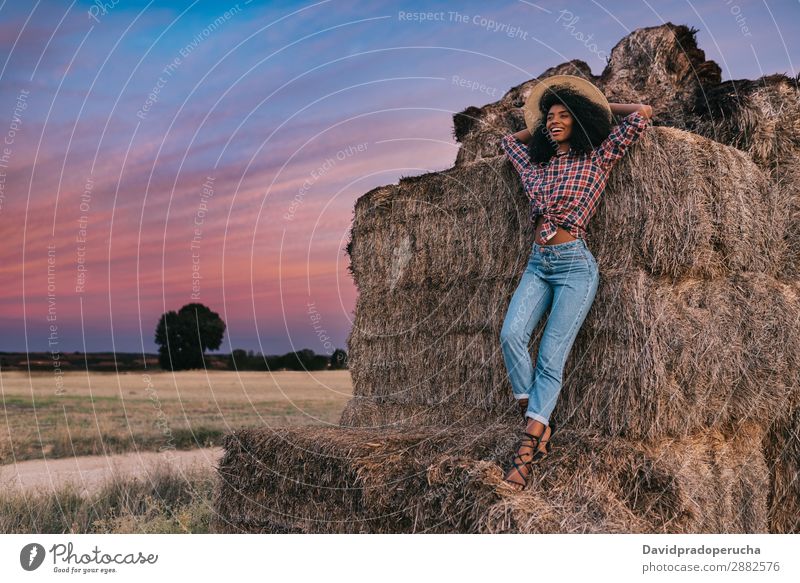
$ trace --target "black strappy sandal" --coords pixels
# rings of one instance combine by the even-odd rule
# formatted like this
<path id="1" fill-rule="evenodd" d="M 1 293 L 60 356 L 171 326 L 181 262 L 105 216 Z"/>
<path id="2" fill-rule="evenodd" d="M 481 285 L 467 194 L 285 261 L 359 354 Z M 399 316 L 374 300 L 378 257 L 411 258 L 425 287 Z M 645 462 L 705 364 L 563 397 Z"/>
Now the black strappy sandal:
<path id="1" fill-rule="evenodd" d="M 522 491 L 528 486 L 532 473 L 532 461 L 535 456 L 540 443 L 541 436 L 535 436 L 527 432 L 523 432 L 524 438 L 520 441 L 530 441 L 532 452 L 524 455 L 530 459 L 524 460 L 518 452 L 524 444 L 520 442 L 511 463 L 518 476 L 522 477 L 523 483 L 513 481 L 508 479 L 512 469 L 507 471 L 503 481 L 507 486 L 517 491 Z M 521 471 L 524 467 L 527 471 L 524 473 Z"/>
<path id="2" fill-rule="evenodd" d="M 540 462 L 549 456 L 551 448 L 551 440 L 556 430 L 556 423 L 552 420 L 542 433 L 542 438 L 548 426 L 550 429 L 550 434 L 547 439 L 540 439 L 532 459 L 530 461 L 531 464 L 535 464 Z M 538 447 L 545 443 L 545 452 L 542 452 Z"/>

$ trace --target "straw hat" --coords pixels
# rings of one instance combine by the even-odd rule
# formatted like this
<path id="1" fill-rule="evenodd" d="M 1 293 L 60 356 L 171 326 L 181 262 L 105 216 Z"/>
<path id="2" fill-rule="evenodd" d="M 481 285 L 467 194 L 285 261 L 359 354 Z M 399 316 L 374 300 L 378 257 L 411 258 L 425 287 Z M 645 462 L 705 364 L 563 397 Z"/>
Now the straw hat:
<path id="1" fill-rule="evenodd" d="M 532 134 L 542 116 L 539 107 L 540 100 L 549 87 L 556 85 L 566 85 L 575 90 L 590 100 L 598 104 L 607 112 L 609 119 L 613 119 L 610 106 L 606 98 L 599 88 L 587 80 L 577 76 L 569 75 L 555 75 L 541 80 L 534 86 L 526 101 L 523 111 L 527 127 Z"/>

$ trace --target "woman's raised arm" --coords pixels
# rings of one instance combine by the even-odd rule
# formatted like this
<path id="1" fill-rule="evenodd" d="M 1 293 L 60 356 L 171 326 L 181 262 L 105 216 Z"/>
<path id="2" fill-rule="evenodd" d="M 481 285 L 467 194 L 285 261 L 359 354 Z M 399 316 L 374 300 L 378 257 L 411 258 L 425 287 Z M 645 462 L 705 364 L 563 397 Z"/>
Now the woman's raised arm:
<path id="1" fill-rule="evenodd" d="M 613 114 L 618 115 L 626 116 L 634 112 L 638 111 L 646 118 L 650 118 L 652 115 L 652 108 L 650 105 L 642 104 L 629 104 L 609 103 L 609 105 Z"/>
<path id="2" fill-rule="evenodd" d="M 513 134 L 516 139 L 524 143 L 528 143 L 532 136 L 532 135 L 529 129 L 526 128 L 522 130 Z"/>
<path id="3" fill-rule="evenodd" d="M 527 172 L 531 172 L 534 168 L 531 161 L 528 143 L 532 136 L 527 128 L 512 134 L 507 134 L 501 138 L 501 145 L 506 155 L 512 163 L 517 172 L 522 176 Z"/>

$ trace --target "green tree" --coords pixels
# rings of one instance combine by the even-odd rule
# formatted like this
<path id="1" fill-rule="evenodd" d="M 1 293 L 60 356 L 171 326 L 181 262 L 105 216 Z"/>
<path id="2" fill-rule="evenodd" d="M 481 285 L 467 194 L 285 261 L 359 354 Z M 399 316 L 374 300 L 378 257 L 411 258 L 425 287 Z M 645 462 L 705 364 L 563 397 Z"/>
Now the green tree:
<path id="1" fill-rule="evenodd" d="M 231 360 L 229 368 L 233 369 L 242 370 L 247 370 L 249 364 L 248 361 L 247 351 L 243 349 L 234 349 L 231 354 Z"/>
<path id="2" fill-rule="evenodd" d="M 217 313 L 200 303 L 191 303 L 182 307 L 178 312 L 170 311 L 162 314 L 155 331 L 155 342 L 159 347 L 159 365 L 166 370 L 184 370 L 204 367 L 203 356 L 205 350 L 217 350 L 220 346 L 227 326 Z"/>

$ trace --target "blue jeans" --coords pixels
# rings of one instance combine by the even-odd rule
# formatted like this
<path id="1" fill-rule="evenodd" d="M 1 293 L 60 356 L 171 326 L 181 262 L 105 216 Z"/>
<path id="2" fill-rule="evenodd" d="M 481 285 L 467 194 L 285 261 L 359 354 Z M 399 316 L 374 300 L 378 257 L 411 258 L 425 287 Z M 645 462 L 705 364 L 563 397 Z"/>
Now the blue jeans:
<path id="1" fill-rule="evenodd" d="M 599 272 L 596 260 L 582 238 L 551 245 L 535 244 L 526 269 L 508 307 L 500 336 L 503 355 L 515 399 L 529 398 L 526 416 L 547 425 L 562 386 L 563 369 L 570 350 L 581 326 L 593 302 L 599 281 Z M 528 345 L 533 330 L 548 307 L 550 311 L 539 346 L 535 372 L 530 356 Z"/>

